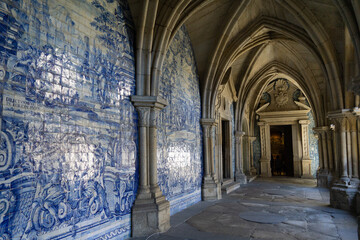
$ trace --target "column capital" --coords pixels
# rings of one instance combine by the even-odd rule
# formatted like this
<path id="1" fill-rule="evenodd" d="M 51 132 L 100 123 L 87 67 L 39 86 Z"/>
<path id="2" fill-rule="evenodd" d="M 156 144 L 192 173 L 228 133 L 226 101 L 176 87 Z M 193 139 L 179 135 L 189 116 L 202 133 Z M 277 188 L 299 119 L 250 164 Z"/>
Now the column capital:
<path id="1" fill-rule="evenodd" d="M 149 125 L 151 127 L 155 127 L 155 129 L 158 125 L 158 121 L 160 109 L 158 108 L 151 108 L 150 112 Z"/>
<path id="2" fill-rule="evenodd" d="M 299 120 L 299 124 L 302 125 L 309 125 L 310 124 L 310 120 Z"/>
<path id="3" fill-rule="evenodd" d="M 359 119 L 360 117 L 360 108 L 356 107 L 352 110 L 352 114 L 358 117 Z"/>
<path id="4" fill-rule="evenodd" d="M 330 127 L 328 126 L 322 126 L 318 127 L 315 127 L 314 126 L 313 131 L 317 132 L 321 132 L 319 133 L 324 132 L 325 132 L 329 131 Z"/>
<path id="5" fill-rule="evenodd" d="M 235 131 L 235 137 L 238 138 L 239 138 L 245 135 L 245 132 L 241 131 Z"/>
<path id="6" fill-rule="evenodd" d="M 357 130 L 357 123 L 358 117 L 355 115 L 351 115 L 347 116 L 347 117 L 349 125 L 349 130 L 352 132 L 356 132 Z"/>
<path id="7" fill-rule="evenodd" d="M 331 120 L 341 121 L 343 118 L 347 118 L 350 115 L 352 115 L 352 110 L 350 109 L 341 109 L 339 110 L 328 112 L 327 117 L 328 118 Z"/>
<path id="8" fill-rule="evenodd" d="M 139 120 L 139 124 L 138 122 L 139 127 L 148 127 L 149 125 L 150 109 L 149 107 L 136 107 L 136 108 L 138 112 Z"/>
<path id="9" fill-rule="evenodd" d="M 131 97 L 131 102 L 132 100 L 134 106 L 137 107 L 145 107 L 152 108 L 160 110 L 164 108 L 168 105 L 168 102 L 164 99 L 158 96 L 144 96 L 134 95 L 132 96 Z"/>
<path id="10" fill-rule="evenodd" d="M 216 119 L 212 118 L 202 118 L 201 120 L 200 118 L 200 123 L 204 126 L 211 126 L 216 125 Z"/>
<path id="11" fill-rule="evenodd" d="M 256 139 L 256 137 L 254 136 L 248 136 L 250 135 L 247 136 L 250 142 L 251 143 L 255 141 Z"/>

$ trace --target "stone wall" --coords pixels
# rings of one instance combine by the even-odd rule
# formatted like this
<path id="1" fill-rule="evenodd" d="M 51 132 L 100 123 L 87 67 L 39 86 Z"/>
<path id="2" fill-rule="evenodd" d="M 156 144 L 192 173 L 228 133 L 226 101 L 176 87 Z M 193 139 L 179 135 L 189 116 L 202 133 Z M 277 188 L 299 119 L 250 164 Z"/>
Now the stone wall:
<path id="1" fill-rule="evenodd" d="M 125 1 L 103 0 L 11 0 L 2 0 L 0 4 L 0 50 L 1 110 L 0 181 L 0 239 L 45 239 L 78 238 L 91 239 L 103 237 L 111 237 L 123 238 L 130 236 L 130 212 L 136 194 L 137 180 L 136 166 L 137 156 L 137 115 L 128 97 L 134 94 L 135 86 L 135 71 L 133 45 L 134 34 L 129 10 Z"/>
<path id="2" fill-rule="evenodd" d="M 161 189 L 169 202 L 170 200 L 171 215 L 201 200 L 202 162 L 202 149 L 200 121 L 200 101 L 199 82 L 194 55 L 188 34 L 184 26 L 182 26 L 177 33 L 171 43 L 166 55 L 162 69 L 159 95 L 168 101 L 169 105 L 162 110 L 160 120 L 158 131 L 158 168 L 159 184 Z"/>

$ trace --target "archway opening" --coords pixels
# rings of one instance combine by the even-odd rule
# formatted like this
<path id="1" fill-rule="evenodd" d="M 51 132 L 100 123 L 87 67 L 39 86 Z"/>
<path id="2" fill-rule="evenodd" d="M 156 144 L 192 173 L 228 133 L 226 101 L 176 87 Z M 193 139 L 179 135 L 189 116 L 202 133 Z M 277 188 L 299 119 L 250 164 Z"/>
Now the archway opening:
<path id="1" fill-rule="evenodd" d="M 271 166 L 272 176 L 294 176 L 293 152 L 292 135 L 292 130 L 291 125 L 280 125 L 278 126 L 271 126 L 270 129 L 271 153 Z"/>

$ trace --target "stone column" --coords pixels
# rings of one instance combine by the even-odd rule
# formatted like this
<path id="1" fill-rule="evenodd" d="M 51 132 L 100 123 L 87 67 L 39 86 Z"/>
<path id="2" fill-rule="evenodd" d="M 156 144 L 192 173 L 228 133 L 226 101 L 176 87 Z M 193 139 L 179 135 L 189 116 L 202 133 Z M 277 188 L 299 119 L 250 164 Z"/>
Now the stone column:
<path id="1" fill-rule="evenodd" d="M 358 157 L 359 145 L 357 137 L 357 118 L 355 117 L 350 117 L 349 120 L 350 126 L 351 144 L 352 165 L 352 179 L 353 177 L 354 181 L 357 181 L 359 176 L 358 171 L 358 166 L 359 168 L 358 161 L 359 161 Z"/>
<path id="2" fill-rule="evenodd" d="M 260 162 L 261 174 L 260 172 L 261 177 L 271 177 L 271 159 L 269 154 L 268 153 L 270 149 L 268 138 L 270 139 L 268 132 L 269 125 L 267 123 L 263 122 L 258 122 L 258 124 L 260 127 L 260 131 L 261 151 L 261 157 Z"/>
<path id="3" fill-rule="evenodd" d="M 167 231 L 170 227 L 170 205 L 169 203 L 162 194 L 158 184 L 157 171 L 157 120 L 159 111 L 167 105 L 166 101 L 158 97 L 152 96 L 132 96 L 131 100 L 138 111 L 139 115 L 139 150 L 140 154 L 139 175 L 139 191 L 138 193 L 132 209 L 132 231 L 133 237 L 147 236 L 156 232 L 162 232 Z"/>
<path id="4" fill-rule="evenodd" d="M 218 180 L 218 177 L 216 173 L 216 165 L 217 165 L 215 160 L 214 151 L 213 147 L 215 146 L 216 138 L 215 140 L 216 136 L 212 134 L 215 133 L 216 129 L 216 123 L 214 120 L 214 123 L 210 126 L 209 133 L 210 137 L 209 138 L 209 144 L 210 148 L 209 157 L 211 159 L 210 170 L 211 176 L 216 180 Z"/>
<path id="5" fill-rule="evenodd" d="M 349 179 L 353 178 L 352 177 L 352 152 L 351 139 L 351 135 L 350 128 L 348 125 L 346 132 L 346 138 L 347 158 L 348 174 Z"/>
<path id="6" fill-rule="evenodd" d="M 299 124 L 293 124 L 292 127 L 292 135 L 293 147 L 294 165 L 294 177 L 301 177 L 302 171 L 301 161 L 302 159 L 302 147 L 300 129 Z"/>
<path id="7" fill-rule="evenodd" d="M 341 180 L 344 182 L 342 183 L 348 184 L 349 182 L 348 174 L 347 159 L 347 119 L 344 117 L 339 119 L 340 127 L 340 139 L 341 162 Z"/>
<path id="8" fill-rule="evenodd" d="M 203 200 L 207 201 L 208 200 L 212 200 L 221 199 L 221 184 L 217 181 L 216 174 L 215 170 L 213 166 L 214 165 L 213 146 L 213 139 L 212 128 L 215 123 L 215 119 L 206 119 L 202 118 L 201 122 L 203 129 L 203 143 L 204 155 L 203 159 L 204 163 L 204 174 L 202 186 L 202 196 Z"/>
<path id="9" fill-rule="evenodd" d="M 329 170 L 328 165 L 328 155 L 327 148 L 326 135 L 326 131 L 323 131 L 321 135 L 321 137 L 323 157 L 324 161 L 323 159 L 325 173 L 328 173 Z"/>
<path id="10" fill-rule="evenodd" d="M 139 120 L 138 124 L 139 132 L 139 185 L 138 194 L 137 198 L 141 198 L 143 199 L 150 198 L 150 188 L 149 181 L 148 170 L 149 162 L 148 164 L 147 137 L 147 129 L 149 125 L 149 121 L 150 109 L 147 107 L 137 107 L 138 114 Z"/>
<path id="11" fill-rule="evenodd" d="M 319 173 L 322 173 L 324 169 L 324 163 L 323 152 L 323 148 L 322 144 L 323 145 L 321 140 L 322 136 L 322 133 L 319 131 L 318 133 L 317 131 L 315 137 L 316 135 L 318 140 L 319 146 Z"/>
<path id="12" fill-rule="evenodd" d="M 203 149 L 204 167 L 204 176 L 205 178 L 209 178 L 210 177 L 210 173 L 209 152 L 210 151 L 209 146 L 209 141 L 210 129 L 210 125 L 204 124 L 202 124 L 203 130 Z"/>
<path id="13" fill-rule="evenodd" d="M 355 185 L 350 182 L 348 170 L 348 161 L 349 153 L 351 156 L 351 143 L 349 143 L 351 138 L 348 124 L 349 110 L 344 108 L 343 110 L 335 112 L 329 116 L 332 117 L 336 120 L 338 124 L 336 128 L 340 130 L 337 134 L 340 135 L 335 146 L 336 147 L 340 147 L 338 160 L 339 164 L 338 169 L 340 173 L 340 179 L 334 183 L 330 190 L 330 203 L 332 207 L 348 210 L 354 209 L 356 205 L 355 202 L 357 189 Z"/>
<path id="14" fill-rule="evenodd" d="M 329 164 L 329 170 L 331 174 L 333 173 L 334 169 L 334 156 L 333 152 L 332 143 L 334 131 L 333 131 L 329 128 L 327 132 L 326 131 L 327 137 L 328 154 Z"/>
<path id="15" fill-rule="evenodd" d="M 249 144 L 249 156 L 250 170 L 250 174 L 251 176 L 255 176 L 256 174 L 256 169 L 254 165 L 254 154 L 253 143 L 256 139 L 256 137 L 252 136 L 248 138 Z"/>
<path id="16" fill-rule="evenodd" d="M 162 108 L 161 106 L 153 106 L 150 111 L 149 132 L 149 161 L 150 183 L 150 189 L 155 198 L 161 195 L 162 195 L 161 191 L 158 184 L 157 163 L 157 133 L 158 121 L 159 113 Z"/>
<path id="17" fill-rule="evenodd" d="M 235 134 L 236 153 L 235 158 L 236 164 L 236 169 L 235 178 L 236 182 L 238 182 L 242 184 L 245 184 L 247 181 L 246 176 L 243 171 L 243 167 L 242 146 L 242 139 L 245 133 L 245 132 L 240 131 L 236 131 Z"/>
<path id="18" fill-rule="evenodd" d="M 318 173 L 318 186 L 326 187 L 330 184 L 332 180 L 330 167 L 330 158 L 329 149 L 331 150 L 332 149 L 331 145 L 327 145 L 329 144 L 329 127 L 325 126 L 321 127 L 314 128 L 314 130 L 320 135 L 319 142 L 319 150 L 320 166 L 320 170 Z"/>
<path id="19" fill-rule="evenodd" d="M 310 122 L 309 120 L 300 120 L 299 123 L 301 126 L 302 147 L 302 161 L 301 159 L 302 165 L 302 172 L 301 177 L 304 178 L 313 178 L 312 174 L 311 173 L 311 161 L 309 153 L 309 139 L 308 130 L 309 132 L 308 126 Z"/>

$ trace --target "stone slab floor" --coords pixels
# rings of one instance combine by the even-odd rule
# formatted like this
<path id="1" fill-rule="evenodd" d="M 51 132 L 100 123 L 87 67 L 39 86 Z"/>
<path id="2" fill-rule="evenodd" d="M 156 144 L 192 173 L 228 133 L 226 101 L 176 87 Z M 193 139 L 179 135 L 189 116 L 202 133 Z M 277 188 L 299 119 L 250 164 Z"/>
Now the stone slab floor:
<path id="1" fill-rule="evenodd" d="M 356 217 L 345 211 L 329 207 L 329 190 L 324 188 L 317 188 L 315 180 L 279 177 L 266 179 L 259 178 L 226 196 L 221 200 L 210 202 L 201 202 L 171 217 L 171 229 L 165 233 L 152 235 L 145 238 L 136 239 L 163 240 L 197 239 L 212 240 L 272 239 L 281 240 L 312 240 L 328 240 L 332 239 L 357 240 L 357 224 Z"/>

